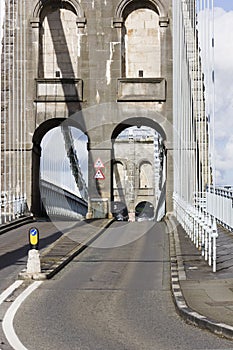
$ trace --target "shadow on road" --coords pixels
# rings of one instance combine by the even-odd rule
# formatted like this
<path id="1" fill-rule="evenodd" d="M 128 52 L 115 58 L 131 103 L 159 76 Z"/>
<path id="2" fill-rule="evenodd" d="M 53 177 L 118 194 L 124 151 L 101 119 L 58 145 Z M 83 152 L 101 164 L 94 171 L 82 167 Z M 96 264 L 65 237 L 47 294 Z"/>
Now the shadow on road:
<path id="1" fill-rule="evenodd" d="M 30 248 L 29 244 L 27 244 L 23 246 L 14 250 L 7 252 L 0 256 L 0 270 L 8 266 L 15 264 L 19 265 L 22 263 L 18 261 L 27 256 L 28 252 Z M 57 231 L 48 237 L 40 239 L 39 248 L 40 249 L 42 249 L 46 247 L 50 244 L 57 240 L 57 239 L 63 235 L 63 233 L 59 231 Z"/>

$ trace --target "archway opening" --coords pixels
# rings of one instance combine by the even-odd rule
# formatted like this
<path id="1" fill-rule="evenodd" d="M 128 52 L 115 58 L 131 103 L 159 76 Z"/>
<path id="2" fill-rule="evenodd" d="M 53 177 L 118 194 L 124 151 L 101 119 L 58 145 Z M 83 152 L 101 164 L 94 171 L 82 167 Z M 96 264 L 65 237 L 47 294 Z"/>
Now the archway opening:
<path id="1" fill-rule="evenodd" d="M 160 219 L 165 215 L 165 196 L 161 196 L 162 191 L 164 195 L 166 176 L 166 158 L 164 150 L 163 138 L 159 132 L 154 128 L 147 125 L 145 126 L 134 120 L 134 126 L 128 124 L 117 126 L 113 134 L 115 136 L 113 140 L 113 148 L 112 187 L 112 202 L 122 202 L 128 210 L 130 221 L 134 221 L 139 215 L 138 210 L 134 211 L 136 206 L 140 210 L 137 203 L 143 203 L 147 219 L 155 218 Z"/>
<path id="2" fill-rule="evenodd" d="M 88 155 L 87 146 L 88 138 L 81 130 L 73 126 L 69 126 L 65 121 L 58 126 L 58 123 L 49 128 L 49 122 L 45 122 L 46 126 L 42 125 L 37 129 L 34 135 L 32 184 L 33 182 L 33 196 L 32 200 L 33 204 L 33 211 L 35 215 L 40 216 L 54 215 L 55 216 L 66 216 L 72 218 L 81 218 L 86 215 L 87 209 L 88 194 L 87 190 L 88 178 Z"/>
<path id="3" fill-rule="evenodd" d="M 113 201 L 111 207 L 111 211 L 114 218 L 118 221 L 128 221 L 129 216 L 128 215 L 128 209 L 125 203 L 120 201 Z"/>
<path id="4" fill-rule="evenodd" d="M 151 202 L 145 201 L 138 203 L 135 209 L 135 215 L 136 221 L 150 220 L 154 219 L 155 213 L 154 206 Z"/>

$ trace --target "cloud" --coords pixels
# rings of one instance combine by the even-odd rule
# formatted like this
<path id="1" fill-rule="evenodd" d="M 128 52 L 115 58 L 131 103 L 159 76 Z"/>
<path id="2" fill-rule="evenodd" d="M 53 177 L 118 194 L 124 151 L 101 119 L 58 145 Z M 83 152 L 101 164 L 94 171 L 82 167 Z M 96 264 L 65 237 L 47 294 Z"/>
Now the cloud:
<path id="1" fill-rule="evenodd" d="M 220 8 L 225 10 L 228 11 L 232 11 L 233 9 L 232 1 L 228 0 L 214 0 L 214 6 L 216 7 L 220 7 Z"/>
<path id="2" fill-rule="evenodd" d="M 216 173 L 215 171 L 217 185 L 233 185 L 233 140 L 232 136 L 233 124 L 233 45 L 232 34 L 233 12 L 227 12 L 220 8 L 214 8 L 214 36 L 215 40 L 214 59 L 215 81 L 215 117 L 214 128 L 215 150 L 213 157 L 215 160 Z M 203 12 L 199 18 L 201 22 L 205 15 Z"/>
<path id="3" fill-rule="evenodd" d="M 233 47 L 232 34 L 233 12 L 226 12 L 222 10 L 216 9 L 215 14 L 215 32 L 214 30 L 215 38 L 215 104 L 216 108 L 215 117 L 215 138 L 216 160 L 216 169 L 221 176 L 216 177 L 216 183 L 222 185 L 233 185 L 233 138 L 232 134 L 233 126 Z"/>

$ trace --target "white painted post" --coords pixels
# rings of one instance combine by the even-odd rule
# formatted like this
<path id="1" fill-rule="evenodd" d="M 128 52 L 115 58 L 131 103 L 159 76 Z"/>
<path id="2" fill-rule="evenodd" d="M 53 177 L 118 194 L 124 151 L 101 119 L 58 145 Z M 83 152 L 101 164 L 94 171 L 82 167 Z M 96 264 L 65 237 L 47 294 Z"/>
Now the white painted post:
<path id="1" fill-rule="evenodd" d="M 196 243 L 196 248 L 199 248 L 199 230 L 198 215 L 198 211 L 196 207 L 194 210 L 194 223 L 195 227 Z"/>
<path id="2" fill-rule="evenodd" d="M 200 221 L 201 235 L 201 247 L 202 255 L 204 258 L 205 254 L 205 231 L 204 227 L 205 223 L 205 218 L 203 213 L 201 213 Z"/>
<path id="3" fill-rule="evenodd" d="M 216 272 L 217 259 L 217 255 L 216 240 L 218 236 L 217 229 L 216 220 L 214 217 L 212 229 L 213 246 L 213 272 Z"/>
<path id="4" fill-rule="evenodd" d="M 203 226 L 204 230 L 205 244 L 205 261 L 209 260 L 208 259 L 208 218 L 206 214 L 204 214 L 204 228 Z"/>
<path id="5" fill-rule="evenodd" d="M 211 217 L 209 214 L 208 227 L 208 241 L 209 245 L 208 254 L 209 257 L 208 262 L 209 266 L 211 266 L 212 262 L 212 234 L 211 236 L 212 230 L 212 226 Z"/>

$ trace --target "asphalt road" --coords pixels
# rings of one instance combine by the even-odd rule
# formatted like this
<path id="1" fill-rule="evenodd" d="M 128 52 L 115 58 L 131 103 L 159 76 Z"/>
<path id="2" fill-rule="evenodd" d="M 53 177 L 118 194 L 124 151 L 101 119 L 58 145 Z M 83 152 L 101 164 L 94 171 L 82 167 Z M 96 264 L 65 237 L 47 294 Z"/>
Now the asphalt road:
<path id="1" fill-rule="evenodd" d="M 65 222 L 59 221 L 54 223 L 45 221 L 38 221 L 40 222 L 31 223 L 27 224 L 15 229 L 13 229 L 6 233 L 0 235 L 0 293 L 14 282 L 18 275 L 20 271 L 26 267 L 28 252 L 30 248 L 29 243 L 28 231 L 32 226 L 36 226 L 39 230 L 40 234 L 40 239 L 39 248 L 41 253 L 45 249 L 52 243 L 60 237 L 67 229 L 67 225 L 71 226 L 74 225 L 74 222 Z"/>
<path id="2" fill-rule="evenodd" d="M 100 237 L 92 247 L 88 247 L 83 253 L 76 258 L 52 280 L 43 282 L 38 289 L 29 296 L 19 309 L 14 320 L 15 330 L 20 340 L 28 350 L 159 350 L 194 350 L 199 349 L 220 350 L 233 349 L 233 342 L 222 339 L 206 331 L 185 324 L 176 313 L 171 295 L 169 281 L 169 260 L 168 237 L 163 223 L 142 222 L 138 223 L 124 223 L 116 222 Z"/>

